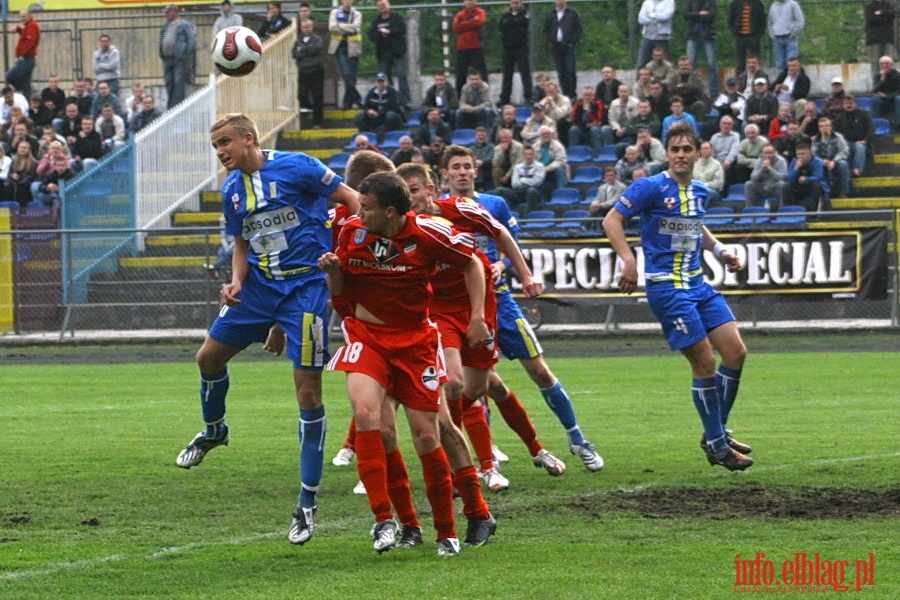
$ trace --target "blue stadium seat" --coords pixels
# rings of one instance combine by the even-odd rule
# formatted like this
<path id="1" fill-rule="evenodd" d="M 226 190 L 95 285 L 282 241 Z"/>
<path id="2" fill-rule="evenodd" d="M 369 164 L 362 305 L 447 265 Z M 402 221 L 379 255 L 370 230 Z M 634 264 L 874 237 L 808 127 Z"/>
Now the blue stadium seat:
<path id="1" fill-rule="evenodd" d="M 721 200 L 724 202 L 740 204 L 744 204 L 746 199 L 745 190 L 745 183 L 737 183 L 729 186 L 725 195 Z"/>
<path id="2" fill-rule="evenodd" d="M 561 221 L 555 226 L 560 229 L 578 229 L 584 227 L 584 219 L 588 218 L 590 215 L 589 211 L 582 209 L 571 209 L 565 211 L 561 216 Z"/>
<path id="3" fill-rule="evenodd" d="M 595 186 L 587 189 L 585 192 L 582 202 L 582 204 L 587 205 L 591 204 L 595 198 L 599 189 L 599 186 Z"/>
<path id="4" fill-rule="evenodd" d="M 740 227 L 748 227 L 770 222 L 768 216 L 758 216 L 768 214 L 768 210 L 764 207 L 760 206 L 750 206 L 744 208 L 739 215 L 741 215 L 734 223 L 735 226 Z"/>
<path id="5" fill-rule="evenodd" d="M 871 111 L 872 103 L 872 96 L 855 96 L 858 108 L 862 110 Z"/>
<path id="6" fill-rule="evenodd" d="M 461 128 L 453 131 L 451 137 L 451 144 L 455 144 L 463 146 L 472 146 L 475 142 L 475 130 L 468 128 Z"/>
<path id="7" fill-rule="evenodd" d="M 528 105 L 516 107 L 516 118 L 518 122 L 523 123 L 531 116 L 532 112 L 532 106 Z"/>
<path id="8" fill-rule="evenodd" d="M 407 120 L 404 124 L 405 129 L 412 129 L 417 128 L 422 125 L 423 111 L 421 110 L 415 110 L 411 111 Z"/>
<path id="9" fill-rule="evenodd" d="M 560 229 L 549 229 L 545 230 L 541 230 L 538 234 L 538 237 L 545 239 L 564 239 L 570 237 L 568 232 L 564 230 Z"/>
<path id="10" fill-rule="evenodd" d="M 590 146 L 580 145 L 572 145 L 567 150 L 567 159 L 570 164 L 577 164 L 591 162 L 593 159 L 593 151 Z"/>
<path id="11" fill-rule="evenodd" d="M 354 141 L 358 135 L 365 135 L 368 139 L 370 144 L 377 146 L 377 133 L 369 131 L 361 131 L 357 133 L 352 135 L 350 139 L 348 144 L 345 146 L 344 150 L 352 152 L 356 149 Z"/>
<path id="12" fill-rule="evenodd" d="M 605 163 L 609 162 L 614 163 L 618 160 L 615 153 L 616 145 L 603 146 L 593 160 L 596 162 L 601 162 Z"/>
<path id="13" fill-rule="evenodd" d="M 823 109 L 824 105 L 824 98 L 818 98 L 815 100 L 815 104 L 818 112 L 821 113 Z"/>
<path id="14" fill-rule="evenodd" d="M 704 224 L 711 229 L 728 226 L 734 222 L 734 210 L 730 207 L 723 206 L 719 207 L 710 208 L 706 213 L 704 220 Z"/>
<path id="15" fill-rule="evenodd" d="M 890 134 L 891 130 L 890 123 L 888 119 L 884 118 L 873 118 L 874 130 L 875 136 L 885 136 Z"/>
<path id="16" fill-rule="evenodd" d="M 378 145 L 380 149 L 384 151 L 391 150 L 397 150 L 400 146 L 399 141 L 401 137 L 409 135 L 408 130 L 393 130 L 385 133 L 384 141 Z"/>
<path id="17" fill-rule="evenodd" d="M 327 163 L 327 166 L 334 171 L 342 170 L 346 168 L 347 163 L 351 155 L 349 152 L 341 152 L 331 155 Z"/>
<path id="18" fill-rule="evenodd" d="M 568 206 L 575 205 L 580 203 L 580 194 L 579 190 L 572 188 L 561 188 L 553 190 L 551 194 L 551 198 L 545 205 L 549 207 L 560 206 Z"/>
<path id="19" fill-rule="evenodd" d="M 20 209 L 20 203 L 13 201 L 4 201 L 0 203 L 0 208 L 10 209 L 11 211 Z"/>
<path id="20" fill-rule="evenodd" d="M 777 212 L 775 217 L 771 222 L 772 225 L 781 226 L 794 226 L 805 225 L 808 221 L 805 212 L 805 207 L 796 205 L 787 205 L 781 207 Z"/>
<path id="21" fill-rule="evenodd" d="M 553 228 L 556 222 L 551 221 L 546 221 L 546 219 L 555 219 L 555 213 L 551 210 L 535 210 L 528 213 L 525 221 L 520 226 L 521 230 L 528 232 L 536 233 L 542 230 Z M 534 222 L 535 219 L 539 219 L 543 221 Z"/>
<path id="22" fill-rule="evenodd" d="M 598 185 L 603 182 L 603 170 L 601 167 L 591 166 L 576 167 L 573 178 L 569 182 L 570 185 Z"/>

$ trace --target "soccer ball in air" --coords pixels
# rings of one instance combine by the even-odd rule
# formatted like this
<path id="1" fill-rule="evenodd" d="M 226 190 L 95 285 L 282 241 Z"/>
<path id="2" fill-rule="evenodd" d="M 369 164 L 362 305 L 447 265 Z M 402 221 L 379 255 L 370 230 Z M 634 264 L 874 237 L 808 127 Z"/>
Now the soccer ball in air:
<path id="1" fill-rule="evenodd" d="M 213 40 L 211 48 L 212 63 L 224 74 L 235 77 L 239 77 L 247 75 L 253 71 L 261 60 L 262 52 L 262 44 L 257 35 L 250 29 L 240 26 L 232 26 L 224 29 L 217 34 Z"/>

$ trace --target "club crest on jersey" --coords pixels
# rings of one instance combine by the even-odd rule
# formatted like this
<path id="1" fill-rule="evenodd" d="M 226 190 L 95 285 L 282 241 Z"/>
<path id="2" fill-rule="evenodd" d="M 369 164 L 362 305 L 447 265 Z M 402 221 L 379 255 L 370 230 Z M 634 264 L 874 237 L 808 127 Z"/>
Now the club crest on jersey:
<path id="1" fill-rule="evenodd" d="M 235 193 L 235 194 L 232 195 L 231 200 L 233 207 L 234 212 L 238 212 L 238 211 L 240 207 L 240 199 L 239 195 Z"/>
<path id="2" fill-rule="evenodd" d="M 673 197 L 665 197 L 663 203 L 665 207 L 667 210 L 671 210 L 676 204 L 676 199 Z"/>
<path id="3" fill-rule="evenodd" d="M 390 239 L 379 237 L 369 244 L 368 248 L 378 262 L 382 263 L 390 261 L 399 255 L 399 249 L 392 243 Z"/>
<path id="4" fill-rule="evenodd" d="M 434 391 L 438 390 L 440 384 L 438 370 L 433 366 L 429 366 L 422 372 L 421 379 L 423 386 L 430 391 Z"/>
<path id="5" fill-rule="evenodd" d="M 359 244 L 363 242 L 368 231 L 364 229 L 358 229 L 354 232 L 353 241 L 355 244 Z"/>

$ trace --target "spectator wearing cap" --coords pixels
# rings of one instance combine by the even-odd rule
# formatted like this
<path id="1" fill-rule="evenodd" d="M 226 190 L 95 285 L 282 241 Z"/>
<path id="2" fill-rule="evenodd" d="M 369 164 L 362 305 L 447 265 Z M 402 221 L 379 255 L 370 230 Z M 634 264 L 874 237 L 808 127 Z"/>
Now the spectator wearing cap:
<path id="1" fill-rule="evenodd" d="M 753 94 L 747 99 L 745 108 L 746 122 L 754 124 L 758 127 L 760 132 L 768 132 L 769 125 L 772 118 L 776 117 L 778 110 L 778 101 L 774 94 L 768 90 L 768 83 L 766 79 L 760 77 L 755 80 Z"/>
<path id="2" fill-rule="evenodd" d="M 738 92 L 737 81 L 735 77 L 728 77 L 725 82 L 724 89 L 716 98 L 713 103 L 713 107 L 718 113 L 720 117 L 727 115 L 739 123 L 743 121 L 746 102 L 745 96 Z"/>
<path id="3" fill-rule="evenodd" d="M 843 86 L 843 81 L 841 77 L 834 77 L 831 81 L 831 93 L 823 100 L 822 114 L 832 119 L 836 118 L 843 109 L 843 104 L 846 93 Z"/>
<path id="4" fill-rule="evenodd" d="M 401 129 L 404 121 L 401 101 L 399 93 L 392 87 L 388 85 L 386 73 L 377 73 L 375 86 L 370 89 L 363 100 L 364 110 L 355 116 L 355 122 L 359 131 L 375 131 L 379 129 L 394 130 Z"/>
<path id="5" fill-rule="evenodd" d="M 523 144 L 530 145 L 534 144 L 538 140 L 540 133 L 540 128 L 544 126 L 550 127 L 555 131 L 556 124 L 552 119 L 545 115 L 543 106 L 539 104 L 535 104 L 532 108 L 532 115 L 526 119 L 521 131 L 521 137 Z"/>
<path id="6" fill-rule="evenodd" d="M 187 86 L 193 81 L 194 55 L 196 47 L 196 38 L 194 25 L 180 17 L 180 9 L 177 5 L 169 4 L 164 9 L 166 22 L 161 28 L 159 38 L 159 56 L 163 64 L 164 78 L 167 95 L 167 107 L 172 108 L 186 98 Z"/>
<path id="7" fill-rule="evenodd" d="M 231 0 L 224 0 L 221 2 L 220 9 L 221 15 L 215 20 L 213 27 L 213 33 L 214 35 L 228 27 L 244 25 L 242 16 L 234 12 Z"/>
<path id="8" fill-rule="evenodd" d="M 801 118 L 806 100 L 809 94 L 811 83 L 798 57 L 790 57 L 787 62 L 787 69 L 778 76 L 772 86 L 772 90 L 780 104 L 787 104 L 791 106 L 791 112 L 795 118 Z"/>
<path id="9" fill-rule="evenodd" d="M 459 108 L 456 114 L 456 129 L 465 128 L 474 128 L 481 126 L 492 129 L 496 115 L 496 108 L 491 98 L 490 89 L 487 83 L 482 80 L 480 71 L 473 68 L 468 71 L 467 83 L 463 86 L 459 100 Z"/>

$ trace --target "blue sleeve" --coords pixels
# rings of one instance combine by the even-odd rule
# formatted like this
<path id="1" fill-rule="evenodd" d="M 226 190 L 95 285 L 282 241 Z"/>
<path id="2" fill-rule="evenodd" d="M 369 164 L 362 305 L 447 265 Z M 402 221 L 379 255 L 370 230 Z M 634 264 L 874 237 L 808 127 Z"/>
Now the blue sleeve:
<path id="1" fill-rule="evenodd" d="M 651 190 L 652 184 L 646 177 L 635 181 L 625 190 L 613 207 L 627 218 L 630 218 L 642 212 L 644 208 L 648 194 Z"/>
<path id="2" fill-rule="evenodd" d="M 329 198 L 344 180 L 336 174 L 317 158 L 303 154 L 297 154 L 296 164 L 296 182 L 299 189 L 311 191 L 325 198 Z"/>
<path id="3" fill-rule="evenodd" d="M 228 176 L 223 184 L 221 193 L 223 206 L 223 213 L 225 220 L 225 232 L 229 235 L 240 236 L 243 232 L 243 226 L 242 219 L 236 215 L 234 202 L 230 199 L 238 194 L 237 187 L 241 181 L 240 175 L 235 175 L 236 172 L 232 172 Z"/>
<path id="4" fill-rule="evenodd" d="M 807 182 L 819 182 L 823 181 L 824 176 L 824 172 L 823 161 L 816 159 L 810 161 L 811 174 L 807 178 Z"/>

